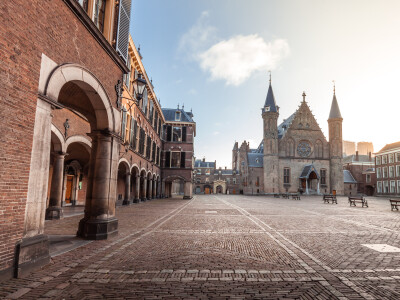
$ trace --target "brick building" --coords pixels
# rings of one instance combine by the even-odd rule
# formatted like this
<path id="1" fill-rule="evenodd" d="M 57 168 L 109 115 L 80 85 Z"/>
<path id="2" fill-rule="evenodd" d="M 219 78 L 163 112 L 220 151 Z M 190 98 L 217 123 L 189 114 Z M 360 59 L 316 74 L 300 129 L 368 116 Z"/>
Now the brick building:
<path id="1" fill-rule="evenodd" d="M 264 137 L 258 148 L 251 150 L 249 144 L 245 142 L 239 147 L 238 143 L 234 144 L 232 166 L 240 176 L 240 192 L 247 194 L 264 193 L 268 194 L 301 191 L 307 194 L 329 193 L 335 190 L 337 194 L 344 194 L 342 162 L 343 151 L 342 128 L 342 118 L 336 97 L 334 93 L 328 121 L 329 127 L 329 141 L 327 141 L 305 100 L 306 96 L 303 92 L 303 99 L 297 111 L 287 118 L 278 127 L 279 108 L 276 104 L 272 86 L 270 82 L 266 99 L 262 112 L 264 127 Z"/>
<path id="2" fill-rule="evenodd" d="M 239 194 L 239 184 L 238 180 L 239 176 L 234 170 L 225 168 L 217 167 L 216 162 L 206 162 L 204 158 L 203 160 L 196 160 L 194 167 L 194 193 L 199 194 L 210 194 L 214 193 L 233 194 Z"/>
<path id="3" fill-rule="evenodd" d="M 393 196 L 400 197 L 400 142 L 395 142 L 397 143 L 388 144 L 382 148 L 379 152 L 375 153 L 375 158 L 376 182 L 376 196 Z"/>
<path id="4" fill-rule="evenodd" d="M 344 139 L 343 144 L 343 154 L 344 158 L 346 156 L 352 155 L 356 153 L 356 143 L 352 141 L 345 141 Z"/>
<path id="5" fill-rule="evenodd" d="M 165 116 L 141 61 L 141 56 L 129 35 L 131 1 L 77 0 L 31 1 L 1 1 L 0 8 L 0 26 L 2 57 L 0 68 L 0 149 L 0 261 L 0 278 L 27 274 L 31 270 L 49 262 L 49 239 L 44 233 L 45 219 L 58 219 L 63 217 L 63 207 L 70 205 L 85 205 L 85 214 L 77 226 L 78 236 L 88 239 L 105 239 L 118 233 L 118 221 L 115 217 L 115 204 L 129 204 L 169 194 L 169 186 L 176 178 L 184 180 L 187 192 L 185 198 L 191 197 L 194 126 L 194 121 L 175 123 Z M 185 152 L 184 163 L 178 169 L 161 163 L 165 147 L 176 147 Z M 164 129 L 171 125 L 186 126 L 186 142 L 173 142 L 164 137 Z"/>
<path id="6" fill-rule="evenodd" d="M 369 155 L 369 153 L 374 153 L 374 149 L 373 144 L 372 142 L 358 142 L 357 145 L 357 150 L 360 156 L 361 155 Z"/>
<path id="7" fill-rule="evenodd" d="M 375 182 L 371 176 L 366 176 L 367 173 L 371 175 L 374 170 L 375 164 L 374 160 L 371 153 L 368 155 L 359 155 L 357 150 L 355 155 L 351 155 L 343 158 L 343 169 L 348 171 L 355 180 L 357 184 L 357 190 L 352 190 L 352 194 L 364 194 L 370 196 L 374 195 L 375 191 Z M 345 192 L 346 195 L 350 194 Z"/>

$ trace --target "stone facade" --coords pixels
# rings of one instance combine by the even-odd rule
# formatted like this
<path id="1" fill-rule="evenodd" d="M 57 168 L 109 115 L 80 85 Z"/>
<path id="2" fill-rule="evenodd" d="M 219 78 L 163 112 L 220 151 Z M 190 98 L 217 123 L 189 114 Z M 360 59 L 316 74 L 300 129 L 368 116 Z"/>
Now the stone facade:
<path id="1" fill-rule="evenodd" d="M 264 138 L 257 149 L 251 149 L 246 141 L 239 147 L 238 143 L 234 144 L 232 159 L 232 166 L 239 174 L 240 192 L 247 194 L 255 194 L 255 190 L 259 193 L 271 194 L 288 192 L 293 193 L 298 192 L 310 194 L 335 193 L 344 194 L 342 163 L 343 148 L 342 129 L 342 119 L 336 97 L 334 92 L 328 123 L 329 127 L 329 141 L 327 141 L 305 100 L 306 96 L 303 92 L 303 99 L 297 111 L 278 126 L 279 108 L 276 104 L 274 94 L 270 83 L 265 103 L 262 109 L 263 126 Z"/>
<path id="2" fill-rule="evenodd" d="M 396 197 L 400 197 L 400 142 L 395 142 L 397 143 L 388 144 L 375 154 L 376 185 L 376 196 Z"/>

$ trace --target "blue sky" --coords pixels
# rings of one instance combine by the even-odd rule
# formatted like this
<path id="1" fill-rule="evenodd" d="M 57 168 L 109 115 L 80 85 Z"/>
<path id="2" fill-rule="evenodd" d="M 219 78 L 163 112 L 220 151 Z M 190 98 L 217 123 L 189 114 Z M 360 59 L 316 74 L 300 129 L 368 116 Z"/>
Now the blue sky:
<path id="1" fill-rule="evenodd" d="M 133 0 L 131 34 L 136 45 L 140 45 L 144 64 L 163 107 L 176 107 L 184 103 L 186 111 L 192 109 L 197 123 L 197 135 L 195 141 L 195 154 L 197 158 L 205 157 L 210 161 L 217 160 L 217 166 L 231 166 L 231 152 L 234 142 L 250 141 L 250 147 L 256 148 L 262 138 L 261 108 L 265 100 L 268 86 L 268 70 L 272 70 L 272 84 L 277 104 L 280 108 L 280 121 L 288 117 L 296 110 L 302 99 L 301 94 L 305 90 L 309 104 L 327 139 L 327 121 L 332 98 L 332 80 L 336 80 L 336 94 L 344 120 L 343 127 L 344 139 L 354 141 L 373 141 L 376 152 L 386 144 L 400 140 L 400 134 L 398 130 L 399 100 L 398 80 L 400 71 L 400 1 L 339 0 L 334 1 L 316 0 L 312 1 L 226 0 L 211 1 L 167 0 Z"/>

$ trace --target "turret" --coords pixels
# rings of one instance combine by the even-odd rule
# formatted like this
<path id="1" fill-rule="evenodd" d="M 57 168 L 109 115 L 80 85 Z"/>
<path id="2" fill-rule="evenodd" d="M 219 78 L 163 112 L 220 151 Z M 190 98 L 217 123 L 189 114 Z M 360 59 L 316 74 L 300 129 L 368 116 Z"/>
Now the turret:
<path id="1" fill-rule="evenodd" d="M 333 98 L 330 112 L 328 121 L 329 133 L 330 160 L 330 181 L 331 191 L 335 190 L 337 194 L 342 195 L 344 191 L 343 173 L 342 166 L 343 148 L 342 125 L 343 119 L 341 115 L 338 103 L 335 92 L 335 85 L 334 87 Z"/>
<path id="2" fill-rule="evenodd" d="M 270 78 L 268 91 L 264 106 L 262 109 L 263 126 L 263 130 L 264 136 L 263 135 L 264 149 L 264 157 L 263 161 L 264 167 L 264 189 L 265 193 L 277 193 L 279 188 L 278 181 L 278 126 L 279 108 L 276 104 L 275 99 L 272 88 L 271 77 Z"/>

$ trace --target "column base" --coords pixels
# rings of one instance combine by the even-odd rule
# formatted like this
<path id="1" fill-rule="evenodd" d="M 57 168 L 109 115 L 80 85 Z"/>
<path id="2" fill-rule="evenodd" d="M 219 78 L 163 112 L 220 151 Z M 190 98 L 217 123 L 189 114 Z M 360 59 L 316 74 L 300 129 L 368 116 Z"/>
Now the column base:
<path id="1" fill-rule="evenodd" d="M 142 203 L 143 202 L 146 202 L 147 200 L 147 198 L 141 198 Z"/>
<path id="2" fill-rule="evenodd" d="M 183 200 L 189 200 L 193 198 L 192 196 L 185 196 L 184 195 Z"/>
<path id="3" fill-rule="evenodd" d="M 150 197 L 148 197 L 147 200 L 149 200 L 149 201 L 153 199 Z"/>
<path id="4" fill-rule="evenodd" d="M 61 207 L 49 207 L 46 209 L 45 218 L 47 220 L 62 219 L 63 217 L 63 208 Z"/>
<path id="5" fill-rule="evenodd" d="M 124 199 L 122 203 L 122 205 L 130 205 L 131 204 L 130 200 L 126 200 Z"/>
<path id="6" fill-rule="evenodd" d="M 133 203 L 140 203 L 140 199 L 139 198 L 135 198 L 133 201 Z"/>
<path id="7" fill-rule="evenodd" d="M 102 220 L 84 218 L 80 220 L 77 236 L 87 239 L 92 240 L 103 240 L 114 235 L 118 234 L 118 220 L 114 217 L 108 219 Z"/>
<path id="8" fill-rule="evenodd" d="M 43 266 L 50 262 L 49 245 L 49 241 L 47 236 L 43 234 L 28 238 L 24 238 L 16 245 L 14 277 L 24 277 L 34 270 Z"/>

